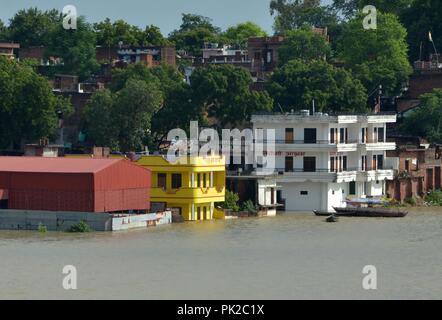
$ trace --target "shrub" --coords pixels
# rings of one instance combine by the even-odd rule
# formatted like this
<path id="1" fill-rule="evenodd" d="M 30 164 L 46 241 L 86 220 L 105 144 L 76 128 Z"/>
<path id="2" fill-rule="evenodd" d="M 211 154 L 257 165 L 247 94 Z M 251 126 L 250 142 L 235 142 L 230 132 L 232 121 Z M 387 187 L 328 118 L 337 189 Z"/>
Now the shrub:
<path id="1" fill-rule="evenodd" d="M 434 190 L 436 191 L 432 191 L 426 196 L 425 200 L 432 205 L 441 206 L 442 206 L 442 191 L 440 190 Z"/>
<path id="2" fill-rule="evenodd" d="M 241 210 L 250 214 L 252 214 L 256 215 L 258 212 L 258 211 L 254 203 L 250 200 L 248 200 L 242 204 L 242 206 Z"/>
<path id="3" fill-rule="evenodd" d="M 42 233 L 46 233 L 48 231 L 46 226 L 41 223 L 39 223 L 38 228 L 38 232 Z"/>
<path id="4" fill-rule="evenodd" d="M 79 223 L 73 225 L 69 228 L 68 232 L 75 233 L 84 233 L 91 232 L 93 231 L 91 227 L 84 221 L 80 221 Z"/>
<path id="5" fill-rule="evenodd" d="M 222 205 L 223 210 L 224 209 L 231 210 L 234 212 L 238 212 L 240 209 L 239 204 L 238 206 L 239 199 L 239 195 L 233 192 L 227 190 L 226 193 L 225 197 L 225 201 Z"/>
<path id="6" fill-rule="evenodd" d="M 405 201 L 405 203 L 412 206 L 416 206 L 417 203 L 415 198 L 413 197 L 409 197 L 411 198 L 406 198 Z"/>

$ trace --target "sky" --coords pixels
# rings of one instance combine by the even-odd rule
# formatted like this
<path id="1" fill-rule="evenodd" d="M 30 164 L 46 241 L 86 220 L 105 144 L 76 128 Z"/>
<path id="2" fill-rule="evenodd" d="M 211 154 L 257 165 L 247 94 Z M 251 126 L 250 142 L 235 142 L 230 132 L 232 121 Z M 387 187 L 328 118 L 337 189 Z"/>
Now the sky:
<path id="1" fill-rule="evenodd" d="M 270 14 L 269 7 L 270 0 L 0 0 L 0 19 L 6 23 L 18 10 L 35 6 L 43 10 L 55 8 L 61 11 L 65 5 L 75 5 L 79 15 L 84 15 L 90 23 L 101 21 L 108 17 L 112 20 L 123 19 L 129 23 L 143 28 L 147 25 L 153 24 L 161 28 L 162 33 L 166 35 L 179 27 L 182 13 L 189 13 L 200 14 L 211 18 L 215 24 L 224 30 L 228 27 L 246 21 L 252 21 L 258 24 L 270 34 L 272 33 L 273 18 Z M 328 2 L 332 0 L 324 0 Z"/>

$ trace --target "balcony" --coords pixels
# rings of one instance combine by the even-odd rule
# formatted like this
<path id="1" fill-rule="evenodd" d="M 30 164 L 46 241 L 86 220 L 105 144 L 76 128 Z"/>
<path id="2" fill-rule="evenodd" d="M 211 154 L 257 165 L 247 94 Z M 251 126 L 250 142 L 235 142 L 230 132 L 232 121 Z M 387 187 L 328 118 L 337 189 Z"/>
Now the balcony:
<path id="1" fill-rule="evenodd" d="M 375 170 L 370 169 L 365 171 L 360 168 L 348 168 L 340 170 L 320 169 L 309 170 L 299 169 L 292 169 L 288 170 L 284 168 L 279 168 L 275 170 L 281 180 L 287 182 L 333 182 L 338 183 L 358 181 L 363 182 L 389 180 L 393 180 L 395 171 L 393 167 L 388 167 L 384 166 L 383 168 L 379 168 Z"/>
<path id="2" fill-rule="evenodd" d="M 184 188 L 176 189 L 152 188 L 151 191 L 151 198 L 155 201 L 163 202 L 172 201 L 177 201 L 179 202 L 185 200 L 186 202 L 191 198 L 194 202 L 198 202 L 198 200 L 211 199 L 208 201 L 213 202 L 224 201 L 225 193 L 225 187 L 194 188 L 182 187 Z"/>
<path id="3" fill-rule="evenodd" d="M 306 140 L 274 140 L 276 151 L 291 151 L 295 150 L 298 152 L 319 151 L 334 152 L 346 152 L 357 151 L 357 140 L 349 140 L 339 143 L 334 143 L 329 140 L 314 140 L 310 141 Z M 267 144 L 272 143 L 272 141 L 261 142 Z M 259 142 L 258 140 L 254 143 Z"/>

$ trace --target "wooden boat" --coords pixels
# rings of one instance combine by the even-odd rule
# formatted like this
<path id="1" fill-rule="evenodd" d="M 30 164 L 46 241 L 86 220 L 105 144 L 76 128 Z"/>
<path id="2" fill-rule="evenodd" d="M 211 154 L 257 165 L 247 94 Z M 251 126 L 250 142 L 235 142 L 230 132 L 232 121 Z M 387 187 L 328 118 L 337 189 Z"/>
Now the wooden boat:
<path id="1" fill-rule="evenodd" d="M 398 218 L 402 218 L 407 216 L 408 212 L 397 210 L 382 208 L 370 208 L 354 207 L 342 208 L 334 207 L 333 209 L 336 211 L 338 216 L 362 217 L 377 217 Z"/>

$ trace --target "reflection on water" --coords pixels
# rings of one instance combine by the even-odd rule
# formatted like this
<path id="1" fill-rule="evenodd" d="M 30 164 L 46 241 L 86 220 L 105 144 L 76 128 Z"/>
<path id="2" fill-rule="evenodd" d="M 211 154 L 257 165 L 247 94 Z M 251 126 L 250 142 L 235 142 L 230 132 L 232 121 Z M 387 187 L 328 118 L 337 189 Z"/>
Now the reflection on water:
<path id="1" fill-rule="evenodd" d="M 417 299 L 442 297 L 442 208 L 418 209 L 403 219 L 341 218 L 337 224 L 328 224 L 312 214 L 285 214 L 278 217 L 180 224 L 130 232 L 81 234 L 20 232 L 0 232 L 0 298 L 37 299 L 116 299 L 328 299 Z M 378 290 L 369 292 L 362 289 L 362 270 L 365 265 L 375 265 L 378 270 Z M 78 270 L 78 291 L 66 291 L 62 289 L 62 267 L 73 264 Z"/>

